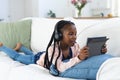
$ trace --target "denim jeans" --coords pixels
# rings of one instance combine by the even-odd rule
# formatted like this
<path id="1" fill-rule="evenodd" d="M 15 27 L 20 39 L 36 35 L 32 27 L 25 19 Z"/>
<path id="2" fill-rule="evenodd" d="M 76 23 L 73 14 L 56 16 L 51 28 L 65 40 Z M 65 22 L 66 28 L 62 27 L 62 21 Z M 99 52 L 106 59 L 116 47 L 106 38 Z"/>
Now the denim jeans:
<path id="1" fill-rule="evenodd" d="M 78 79 L 96 80 L 96 75 L 98 71 L 99 68 L 103 62 L 112 57 L 113 56 L 106 54 L 101 55 L 92 57 L 91 57 L 81 62 L 70 68 L 65 71 L 60 73 L 59 76 L 64 77 L 66 77 Z"/>
<path id="2" fill-rule="evenodd" d="M 32 51 L 23 46 L 21 46 L 20 51 L 22 51 L 26 54 L 24 55 L 25 54 L 20 54 L 16 51 L 5 46 L 1 46 L 0 49 L 0 51 L 3 51 L 4 52 L 10 57 L 16 61 L 18 61 L 24 64 L 34 64 L 35 63 L 34 59 L 35 61 L 34 57 L 35 59 L 34 55 L 35 56 L 32 52 Z"/>

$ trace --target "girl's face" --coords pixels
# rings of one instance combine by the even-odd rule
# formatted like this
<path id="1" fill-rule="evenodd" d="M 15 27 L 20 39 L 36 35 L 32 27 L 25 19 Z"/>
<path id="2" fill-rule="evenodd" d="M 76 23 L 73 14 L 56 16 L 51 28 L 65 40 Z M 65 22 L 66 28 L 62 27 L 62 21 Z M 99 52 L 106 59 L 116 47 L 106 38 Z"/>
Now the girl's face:
<path id="1" fill-rule="evenodd" d="M 68 47 L 70 47 L 74 45 L 76 41 L 76 37 L 77 31 L 75 25 L 73 25 L 67 24 L 69 25 L 65 25 L 63 29 L 61 30 L 63 34 L 63 37 L 61 41 L 61 45 Z"/>

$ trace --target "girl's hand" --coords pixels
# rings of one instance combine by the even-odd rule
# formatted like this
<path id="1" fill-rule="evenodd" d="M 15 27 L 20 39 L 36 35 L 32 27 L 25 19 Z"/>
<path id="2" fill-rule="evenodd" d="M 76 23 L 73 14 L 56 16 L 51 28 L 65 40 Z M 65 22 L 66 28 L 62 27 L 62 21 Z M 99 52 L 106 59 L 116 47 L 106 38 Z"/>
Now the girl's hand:
<path id="1" fill-rule="evenodd" d="M 84 46 L 86 47 L 84 47 L 80 50 L 80 54 L 78 56 L 79 59 L 82 60 L 86 59 L 89 55 L 88 51 L 88 47 Z"/>
<path id="2" fill-rule="evenodd" d="M 107 52 L 106 44 L 104 45 L 103 46 L 101 50 L 101 53 L 104 54 Z"/>

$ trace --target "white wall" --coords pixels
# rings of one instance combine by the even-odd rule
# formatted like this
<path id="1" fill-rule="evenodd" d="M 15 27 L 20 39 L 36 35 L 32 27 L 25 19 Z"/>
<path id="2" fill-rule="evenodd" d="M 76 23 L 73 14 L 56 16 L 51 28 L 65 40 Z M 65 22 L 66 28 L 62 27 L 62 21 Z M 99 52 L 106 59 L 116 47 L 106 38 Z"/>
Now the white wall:
<path id="1" fill-rule="evenodd" d="M 4 21 L 13 21 L 18 20 L 25 17 L 25 10 L 24 6 L 25 8 L 24 0 L 0 0 L 0 19 L 4 19 Z"/>
<path id="2" fill-rule="evenodd" d="M 37 4 L 39 9 L 39 15 L 38 13 L 39 17 L 47 17 L 47 12 L 48 14 L 49 10 L 52 10 L 55 14 L 56 12 L 56 16 L 59 17 L 75 17 L 76 16 L 75 11 L 75 7 L 71 4 L 71 0 L 38 0 L 39 2 L 39 4 Z M 93 15 L 93 13 L 92 9 L 97 9 L 97 13 L 98 13 L 100 17 L 100 13 L 104 12 L 102 13 L 107 14 L 110 12 L 108 8 L 108 3 L 106 3 L 110 0 L 90 0 L 93 2 L 87 3 L 87 6 L 86 4 L 82 11 L 82 16 L 85 17 L 83 16 L 89 17 Z M 101 10 L 98 10 L 99 9 Z"/>
<path id="3" fill-rule="evenodd" d="M 25 17 L 39 17 L 39 7 L 38 4 L 39 6 L 38 0 L 25 0 Z"/>
<path id="4" fill-rule="evenodd" d="M 25 13 L 24 10 L 25 12 L 25 7 L 24 0 L 8 0 L 9 4 L 9 17 L 10 21 L 13 21 L 18 20 L 25 17 Z"/>
<path id="5" fill-rule="evenodd" d="M 49 10 L 52 10 L 55 14 L 56 12 L 56 16 L 59 17 L 68 17 L 73 15 L 72 12 L 71 7 L 69 3 L 69 0 L 39 0 L 39 17 L 47 17 L 47 12 L 48 14 Z"/>
<path id="6" fill-rule="evenodd" d="M 4 20 L 8 20 L 9 15 L 8 12 L 8 0 L 0 0 L 0 19 Z"/>
<path id="7" fill-rule="evenodd" d="M 48 10 L 52 10 L 55 14 L 56 13 L 57 18 L 58 17 L 75 17 L 75 7 L 71 4 L 71 0 L 0 0 L 0 19 L 4 19 L 6 20 L 13 21 L 18 20 L 25 17 L 48 17 L 47 14 L 50 11 Z M 96 12 L 99 16 L 101 12 L 104 12 L 106 14 L 110 13 L 111 11 L 115 12 L 112 14 L 119 15 L 120 15 L 120 10 L 115 8 L 118 6 L 119 8 L 117 1 L 120 1 L 118 0 L 117 0 L 116 1 L 117 6 L 113 7 L 110 6 L 113 5 L 113 2 L 110 1 L 115 1 L 115 0 L 92 0 L 92 2 L 87 4 L 82 10 L 82 16 L 88 16 L 86 17 L 92 16 L 94 11 L 92 10 L 95 9 L 95 14 Z M 110 3 L 109 5 L 107 4 Z M 102 7 L 102 11 L 101 9 Z"/>
<path id="8" fill-rule="evenodd" d="M 120 4 L 118 6 L 118 16 L 120 16 Z M 120 0 L 117 2 L 120 3 L 120 1 Z"/>

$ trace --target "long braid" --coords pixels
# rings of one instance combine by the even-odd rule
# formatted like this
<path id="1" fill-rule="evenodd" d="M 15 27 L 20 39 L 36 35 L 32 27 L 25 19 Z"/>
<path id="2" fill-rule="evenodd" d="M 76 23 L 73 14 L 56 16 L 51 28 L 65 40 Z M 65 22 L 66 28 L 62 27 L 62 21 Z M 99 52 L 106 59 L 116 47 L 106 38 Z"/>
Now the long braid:
<path id="1" fill-rule="evenodd" d="M 54 36 L 55 32 L 53 32 L 51 39 L 47 47 L 45 56 L 44 67 L 48 69 L 50 68 L 50 66 L 52 63 L 55 51 L 55 46 L 57 41 L 54 39 Z M 53 49 L 52 56 L 50 60 L 49 61 L 48 53 L 49 55 L 48 50 L 51 45 L 54 40 L 53 46 L 54 44 Z"/>
<path id="2" fill-rule="evenodd" d="M 54 43 L 53 49 L 52 58 L 51 56 L 50 65 L 52 64 L 52 63 L 55 51 L 55 46 L 56 44 L 54 40 L 54 42 L 53 45 Z"/>
<path id="3" fill-rule="evenodd" d="M 51 45 L 53 41 L 54 37 L 54 31 L 53 33 L 51 39 L 46 49 L 46 52 L 44 62 L 44 67 L 48 69 L 49 69 L 50 63 L 50 62 L 48 58 L 48 49 Z"/>
<path id="4" fill-rule="evenodd" d="M 58 44 L 58 48 L 59 52 L 55 62 L 55 68 L 58 70 L 57 66 L 57 61 L 60 56 L 61 52 L 60 46 L 58 41 L 57 43 Z M 59 71 L 58 71 L 58 75 L 59 75 Z"/>

